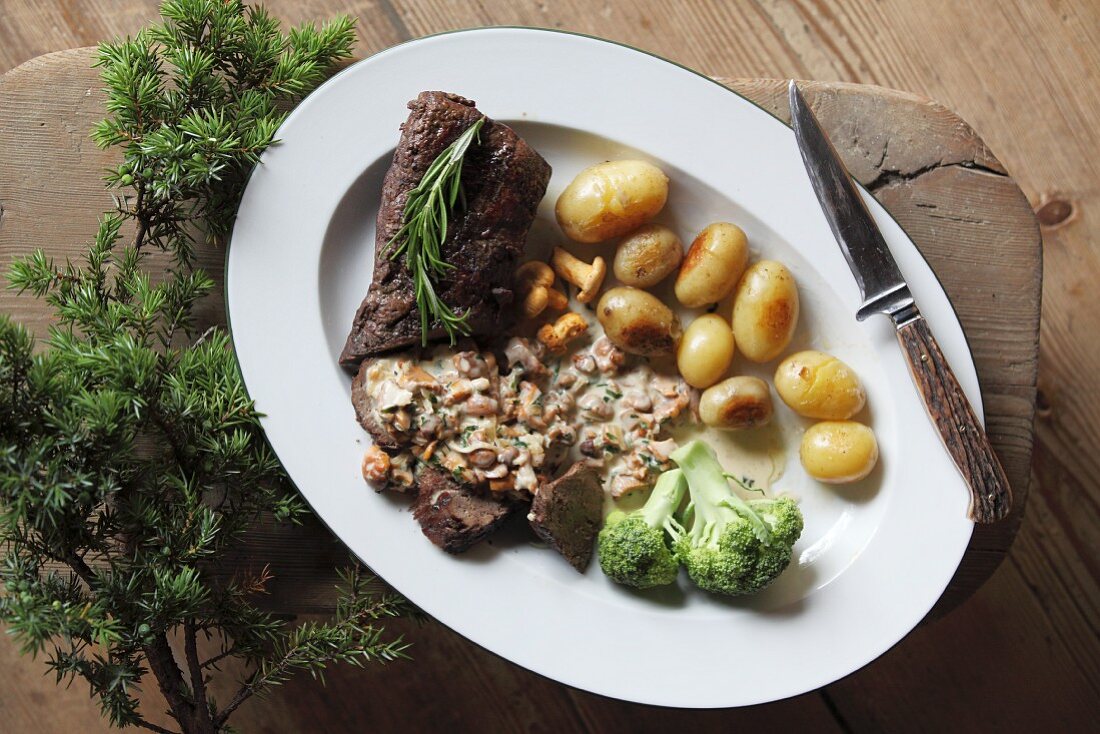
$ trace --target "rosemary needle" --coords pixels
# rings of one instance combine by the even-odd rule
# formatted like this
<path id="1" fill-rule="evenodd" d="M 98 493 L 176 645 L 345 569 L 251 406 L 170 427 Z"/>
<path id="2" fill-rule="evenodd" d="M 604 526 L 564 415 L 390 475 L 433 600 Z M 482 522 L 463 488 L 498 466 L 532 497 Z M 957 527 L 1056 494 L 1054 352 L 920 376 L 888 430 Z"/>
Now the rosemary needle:
<path id="1" fill-rule="evenodd" d="M 436 290 L 438 279 L 455 266 L 442 258 L 441 247 L 446 238 L 449 217 L 466 204 L 461 178 L 465 154 L 472 143 L 479 140 L 479 132 L 484 122 L 484 116 L 472 124 L 433 161 L 417 185 L 410 191 L 403 210 L 402 226 L 387 244 L 391 260 L 404 255 L 406 264 L 412 276 L 416 300 L 420 316 L 423 345 L 427 345 L 429 326 L 433 319 L 441 322 L 453 346 L 458 335 L 469 335 L 468 313 L 459 315 L 440 298 Z"/>

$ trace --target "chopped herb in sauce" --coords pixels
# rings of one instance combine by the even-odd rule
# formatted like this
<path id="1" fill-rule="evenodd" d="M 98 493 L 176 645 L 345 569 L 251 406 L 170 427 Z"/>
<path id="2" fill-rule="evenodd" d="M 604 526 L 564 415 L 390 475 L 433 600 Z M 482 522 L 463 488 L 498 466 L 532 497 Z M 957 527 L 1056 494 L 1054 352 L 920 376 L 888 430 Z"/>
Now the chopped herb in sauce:
<path id="1" fill-rule="evenodd" d="M 383 425 L 392 426 L 410 417 L 414 429 L 400 432 L 406 448 L 398 453 L 411 469 L 419 463 L 438 467 L 463 482 L 484 483 L 490 469 L 519 492 L 536 490 L 539 476 L 556 472 L 573 454 L 582 426 L 588 448 L 580 448 L 581 453 L 600 460 L 608 479 L 632 491 L 670 464 L 661 458 L 668 450 L 656 451 L 652 444 L 665 439 L 662 426 L 687 410 L 691 391 L 684 385 L 653 385 L 653 372 L 628 366 L 620 370 L 617 363 L 582 370 L 570 359 L 545 358 L 519 339 L 516 358 L 497 367 L 476 351 L 464 352 L 460 360 L 432 357 L 421 361 L 381 359 L 369 385 L 374 396 L 397 389 L 412 392 L 412 403 L 376 412 Z M 477 466 L 464 462 L 466 452 L 487 446 L 511 457 L 500 460 L 503 465 Z M 627 412 L 614 409 L 615 402 L 636 394 L 646 401 L 643 409 L 631 403 Z M 434 365 L 436 384 L 429 385 L 417 379 L 416 366 L 423 368 Z M 430 456 L 417 460 L 435 440 L 439 445 Z M 530 360 L 539 359 L 546 369 L 536 369 Z M 471 391 L 474 379 L 485 382 Z"/>

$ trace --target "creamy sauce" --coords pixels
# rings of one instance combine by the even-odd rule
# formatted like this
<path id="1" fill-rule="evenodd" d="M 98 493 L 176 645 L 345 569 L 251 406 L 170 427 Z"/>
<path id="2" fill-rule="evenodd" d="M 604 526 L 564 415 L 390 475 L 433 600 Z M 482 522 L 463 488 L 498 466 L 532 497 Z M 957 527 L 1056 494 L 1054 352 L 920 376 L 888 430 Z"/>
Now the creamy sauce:
<path id="1" fill-rule="evenodd" d="M 571 352 L 560 356 L 548 355 L 539 343 L 524 337 L 512 337 L 504 348 L 501 361 L 491 351 L 436 349 L 426 356 L 409 353 L 376 359 L 367 368 L 366 390 L 370 396 L 370 422 L 394 440 L 401 448 L 387 453 L 373 446 L 364 460 L 364 475 L 371 480 L 404 487 L 413 485 L 415 463 L 439 467 L 459 480 L 501 492 L 533 495 L 541 484 L 577 460 L 585 460 L 603 470 L 607 494 L 617 498 L 650 487 L 659 473 L 673 466 L 668 456 L 677 446 L 667 432 L 689 415 L 696 395 L 679 376 L 658 374 L 640 360 L 630 359 L 599 333 L 580 341 Z"/>
<path id="2" fill-rule="evenodd" d="M 639 507 L 659 473 L 674 466 L 668 456 L 679 445 L 698 438 L 713 447 L 722 466 L 749 488 L 738 490 L 747 497 L 758 491 L 769 494 L 786 469 L 785 439 L 778 423 L 750 431 L 727 431 L 705 427 L 697 417 L 698 391 L 685 385 L 670 360 L 649 361 L 625 355 L 606 339 L 598 322 L 592 321 L 588 333 L 564 356 L 547 355 L 534 340 L 513 336 L 504 350 L 505 362 L 498 364 L 493 353 L 438 347 L 421 359 L 412 353 L 376 359 L 367 375 L 378 420 L 402 438 L 403 448 L 376 465 L 372 479 L 401 486 L 412 486 L 417 463 L 434 465 L 454 474 L 457 479 L 514 494 L 532 494 L 542 482 L 581 459 L 600 467 L 604 477 L 605 511 Z"/>

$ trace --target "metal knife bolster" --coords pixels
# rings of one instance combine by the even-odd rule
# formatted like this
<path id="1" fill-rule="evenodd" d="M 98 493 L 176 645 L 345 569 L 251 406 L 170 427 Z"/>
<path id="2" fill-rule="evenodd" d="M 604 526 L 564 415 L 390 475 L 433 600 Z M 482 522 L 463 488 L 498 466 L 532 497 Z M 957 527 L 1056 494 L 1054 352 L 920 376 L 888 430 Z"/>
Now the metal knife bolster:
<path id="1" fill-rule="evenodd" d="M 856 312 L 857 321 L 862 321 L 874 314 L 883 314 L 890 317 L 898 329 L 922 317 L 907 284 L 903 281 L 890 289 L 867 298 Z"/>

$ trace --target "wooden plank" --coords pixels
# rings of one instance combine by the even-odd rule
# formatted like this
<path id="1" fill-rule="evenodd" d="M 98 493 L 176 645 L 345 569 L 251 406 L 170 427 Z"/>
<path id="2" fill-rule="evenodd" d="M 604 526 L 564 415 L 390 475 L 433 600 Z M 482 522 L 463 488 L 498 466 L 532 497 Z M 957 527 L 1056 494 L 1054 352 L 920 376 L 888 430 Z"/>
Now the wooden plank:
<path id="1" fill-rule="evenodd" d="M 734 731 L 771 732 L 812 732 L 820 734 L 845 731 L 833 715 L 825 698 L 814 692 L 779 702 L 735 709 L 693 710 L 674 709 L 628 704 L 581 691 L 570 690 L 570 695 L 587 731 L 602 734 L 619 734 L 623 732 L 634 734 L 660 734 L 680 730 L 693 732 L 723 734 Z M 738 674 L 731 673 L 730 686 L 738 685 Z M 685 657 L 684 664 L 688 668 L 691 664 Z"/>

